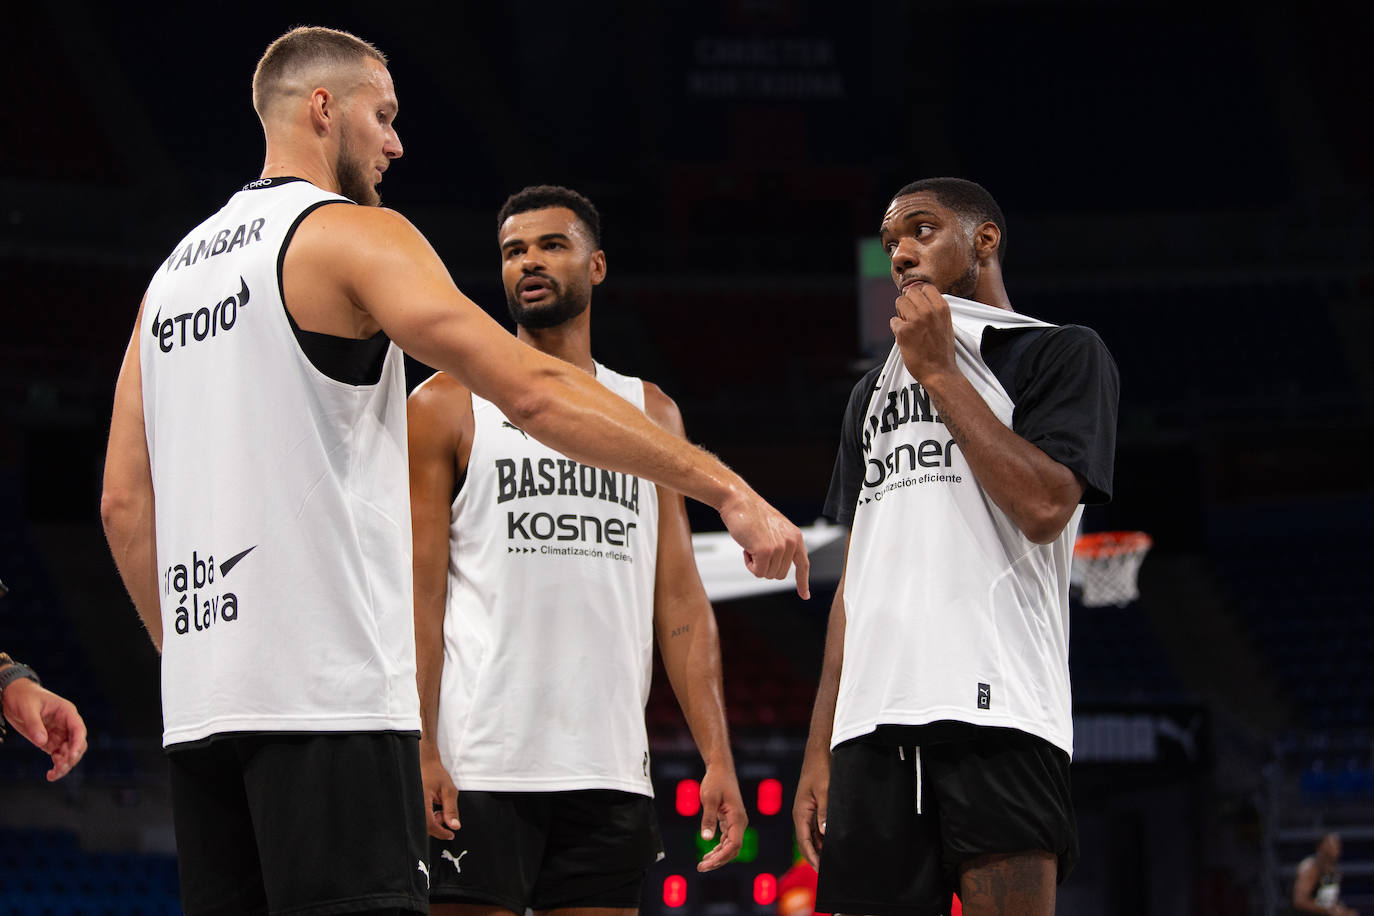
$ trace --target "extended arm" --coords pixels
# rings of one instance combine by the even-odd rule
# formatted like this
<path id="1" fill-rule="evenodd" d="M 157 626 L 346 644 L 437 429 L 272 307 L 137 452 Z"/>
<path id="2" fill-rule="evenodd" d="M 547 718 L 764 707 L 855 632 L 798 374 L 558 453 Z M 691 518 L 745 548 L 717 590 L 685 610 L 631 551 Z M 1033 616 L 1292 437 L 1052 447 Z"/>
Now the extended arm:
<path id="1" fill-rule="evenodd" d="M 713 609 L 706 595 L 696 566 L 683 496 L 659 486 L 659 527 L 654 602 L 654 621 L 657 640 L 667 675 L 707 768 L 701 784 L 702 837 L 712 838 L 719 824 L 722 840 L 698 865 L 698 871 L 709 871 L 732 860 L 739 853 L 748 821 L 731 754 L 724 703 L 719 637 Z M 657 423 L 676 435 L 683 435 L 681 416 L 674 403 L 654 386 L 646 385 L 646 410 Z"/>
<path id="2" fill-rule="evenodd" d="M 450 509 L 459 467 L 465 467 L 471 444 L 472 415 L 470 398 L 465 388 L 443 374 L 437 374 L 412 393 L 407 403 L 411 506 L 412 516 L 417 682 L 421 711 L 420 755 L 427 827 L 431 835 L 443 840 L 452 839 L 460 824 L 456 805 L 457 791 L 442 763 L 436 739 L 440 688 L 444 656 L 443 622 L 446 610 L 449 557 Z"/>
<path id="3" fill-rule="evenodd" d="M 161 652 L 163 632 L 158 591 L 153 484 L 144 423 L 139 346 L 141 320 L 136 322 L 117 381 L 104 472 L 101 513 L 105 532 L 116 566 L 155 647 Z"/>
<path id="4" fill-rule="evenodd" d="M 734 538 L 744 547 L 749 570 L 760 577 L 784 578 L 792 564 L 797 568 L 797 590 L 805 597 L 808 565 L 800 531 L 763 500 L 719 460 L 681 438 L 665 434 L 643 414 L 575 367 L 522 344 L 459 291 L 427 241 L 400 214 L 368 207 L 332 206 L 319 208 L 303 221 L 286 255 L 284 274 L 289 302 L 297 288 L 332 289 L 374 320 L 409 354 L 452 375 L 473 392 L 494 402 L 511 421 L 553 448 L 584 463 L 630 473 L 676 489 L 717 509 Z"/>
<path id="5" fill-rule="evenodd" d="M 897 315 L 890 322 L 906 367 L 931 396 L 947 429 L 955 440 L 982 488 L 1032 542 L 1044 544 L 1056 539 L 1071 518 L 1084 492 L 1084 482 L 1077 474 L 1002 424 L 955 363 L 954 337 L 948 304 L 932 285 L 918 283 L 896 300 Z"/>
<path id="6" fill-rule="evenodd" d="M 818 868 L 827 815 L 830 766 L 830 745 L 843 662 L 846 616 L 843 597 L 845 577 L 842 573 L 831 609 L 826 636 L 822 669 L 793 809 L 794 826 L 800 851 L 813 868 Z M 848 536 L 845 549 L 847 568 Z"/>

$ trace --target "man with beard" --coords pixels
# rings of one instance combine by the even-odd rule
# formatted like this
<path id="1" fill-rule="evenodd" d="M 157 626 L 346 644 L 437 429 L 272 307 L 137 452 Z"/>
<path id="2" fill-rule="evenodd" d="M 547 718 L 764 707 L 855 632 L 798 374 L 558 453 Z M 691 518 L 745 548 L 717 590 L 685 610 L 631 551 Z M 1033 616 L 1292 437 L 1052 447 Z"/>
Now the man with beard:
<path id="1" fill-rule="evenodd" d="M 379 208 L 376 186 L 403 149 L 394 126 L 398 103 L 384 56 L 354 36 L 328 29 L 299 27 L 270 44 L 254 75 L 253 99 L 267 138 L 264 172 L 179 243 L 151 280 L 117 383 L 101 511 L 117 567 L 162 658 L 163 707 L 184 909 L 188 914 L 426 910 L 428 869 L 419 764 L 404 376 L 400 346 L 490 399 L 525 430 L 584 461 L 659 481 L 718 507 L 756 573 L 781 578 L 795 559 L 803 593 L 807 566 L 799 532 L 713 457 L 670 434 L 575 368 L 516 341 L 459 292 L 427 241 L 399 214 Z"/>
<path id="2" fill-rule="evenodd" d="M 879 230 L 900 293 L 891 325 L 896 341 L 885 364 L 862 377 L 849 402 L 825 513 L 851 529 L 844 573 L 831 611 L 822 673 L 793 818 L 802 852 L 819 871 L 817 910 L 844 913 L 943 914 L 957 890 L 967 916 L 1053 913 L 1057 886 L 1077 858 L 1077 836 L 1067 776 L 1073 736 L 1068 673 L 1068 573 L 1082 504 L 1107 501 L 1112 485 L 1118 377 L 1112 358 L 1094 331 L 1073 325 L 1058 327 L 1014 313 L 1002 280 L 1006 220 L 985 188 L 962 179 L 928 179 L 903 187 L 890 203 Z"/>
<path id="3" fill-rule="evenodd" d="M 432 912 L 454 914 L 582 909 L 627 913 L 637 911 L 647 868 L 663 853 L 653 808 L 644 715 L 655 635 L 669 677 L 707 768 L 701 783 L 702 834 L 722 841 L 698 866 L 703 872 L 729 862 L 739 850 L 747 822 L 728 745 L 716 620 L 696 570 L 683 498 L 671 490 L 580 463 L 531 439 L 498 408 L 446 373 L 437 373 L 409 397 L 410 461 L 415 564 L 417 656 L 422 714 L 421 763 L 427 799 L 439 809 L 430 814 Z M 510 197 L 497 215 L 504 288 L 519 339 L 578 368 L 679 437 L 684 429 L 676 405 L 656 385 L 617 373 L 592 359 L 590 337 L 592 289 L 607 276 L 597 209 L 578 192 L 555 186 L 532 186 Z"/>

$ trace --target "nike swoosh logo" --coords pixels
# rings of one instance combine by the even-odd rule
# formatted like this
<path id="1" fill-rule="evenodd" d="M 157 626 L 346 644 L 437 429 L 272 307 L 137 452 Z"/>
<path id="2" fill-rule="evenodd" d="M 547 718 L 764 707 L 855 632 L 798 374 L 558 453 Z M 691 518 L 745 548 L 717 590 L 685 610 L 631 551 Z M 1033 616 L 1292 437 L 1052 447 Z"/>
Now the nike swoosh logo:
<path id="1" fill-rule="evenodd" d="M 220 575 L 225 576 L 249 553 L 258 545 L 254 545 L 231 557 L 220 565 Z"/>

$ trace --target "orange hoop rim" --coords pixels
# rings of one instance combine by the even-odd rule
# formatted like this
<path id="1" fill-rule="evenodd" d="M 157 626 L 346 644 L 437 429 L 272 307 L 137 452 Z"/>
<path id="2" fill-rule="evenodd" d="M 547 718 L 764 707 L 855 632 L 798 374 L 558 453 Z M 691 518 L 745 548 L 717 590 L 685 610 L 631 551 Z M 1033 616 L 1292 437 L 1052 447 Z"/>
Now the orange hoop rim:
<path id="1" fill-rule="evenodd" d="M 1148 550 L 1153 544 L 1152 538 L 1143 531 L 1109 531 L 1080 535 L 1075 543 L 1074 555 L 1090 559 L 1099 559 L 1127 555 Z"/>

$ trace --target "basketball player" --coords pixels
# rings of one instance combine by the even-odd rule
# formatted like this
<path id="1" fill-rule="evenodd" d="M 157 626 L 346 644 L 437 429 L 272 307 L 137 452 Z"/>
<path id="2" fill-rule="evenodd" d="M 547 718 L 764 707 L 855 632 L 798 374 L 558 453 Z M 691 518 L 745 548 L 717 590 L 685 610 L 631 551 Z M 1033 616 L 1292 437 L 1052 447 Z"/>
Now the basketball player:
<path id="1" fill-rule="evenodd" d="M 102 510 L 115 561 L 162 659 L 163 704 L 183 902 L 187 913 L 422 911 L 427 908 L 428 859 L 421 806 L 404 381 L 400 345 L 493 401 L 524 430 L 585 461 L 659 481 L 718 507 L 757 573 L 781 578 L 795 559 L 802 593 L 807 570 L 800 533 L 714 458 L 672 435 L 576 368 L 518 342 L 460 293 L 426 240 L 401 215 L 379 208 L 376 187 L 403 150 L 394 125 L 398 103 L 384 56 L 354 35 L 301 27 L 269 45 L 254 75 L 253 100 L 267 135 L 264 171 L 174 248 L 149 285 L 116 387 Z"/>
<path id="2" fill-rule="evenodd" d="M 1013 312 L 1002 279 L 1006 221 L 983 187 L 960 179 L 928 179 L 901 188 L 882 217 L 881 235 L 900 294 L 891 323 L 896 342 L 886 362 L 854 386 L 825 512 L 850 528 L 846 567 L 831 613 L 823 669 L 794 810 L 799 846 L 819 871 L 818 911 L 887 914 L 946 914 L 956 888 L 967 915 L 1053 913 L 1056 888 L 1076 860 L 1077 840 L 1067 775 L 1072 742 L 1067 658 L 1069 562 L 1083 503 L 1109 499 L 1113 470 L 1118 377 L 1111 357 L 1094 331 L 1074 326 L 1057 327 Z"/>
<path id="3" fill-rule="evenodd" d="M 698 866 L 704 871 L 731 861 L 739 850 L 747 821 L 728 744 L 716 622 L 696 569 L 682 496 L 670 490 L 581 464 L 531 439 L 498 408 L 442 372 L 413 392 L 409 404 L 413 525 L 415 530 L 416 629 L 422 717 L 421 760 L 427 797 L 440 810 L 430 814 L 432 912 L 459 914 L 567 910 L 636 913 L 647 868 L 663 853 L 653 807 L 644 717 L 655 634 L 669 677 L 707 767 L 701 786 L 704 838 L 722 832 L 721 842 Z M 676 405 L 656 385 L 616 373 L 592 359 L 590 336 L 592 289 L 607 276 L 597 210 L 585 197 L 565 187 L 535 185 L 511 196 L 498 214 L 498 237 L 507 302 L 520 339 L 575 366 L 679 437 L 684 429 Z"/>
<path id="4" fill-rule="evenodd" d="M 1319 842 L 1313 855 L 1302 860 L 1298 867 L 1292 894 L 1292 904 L 1296 912 L 1326 914 L 1333 916 L 1357 916 L 1359 912 L 1341 903 L 1339 862 L 1342 851 L 1340 834 L 1333 832 L 1325 835 Z"/>

